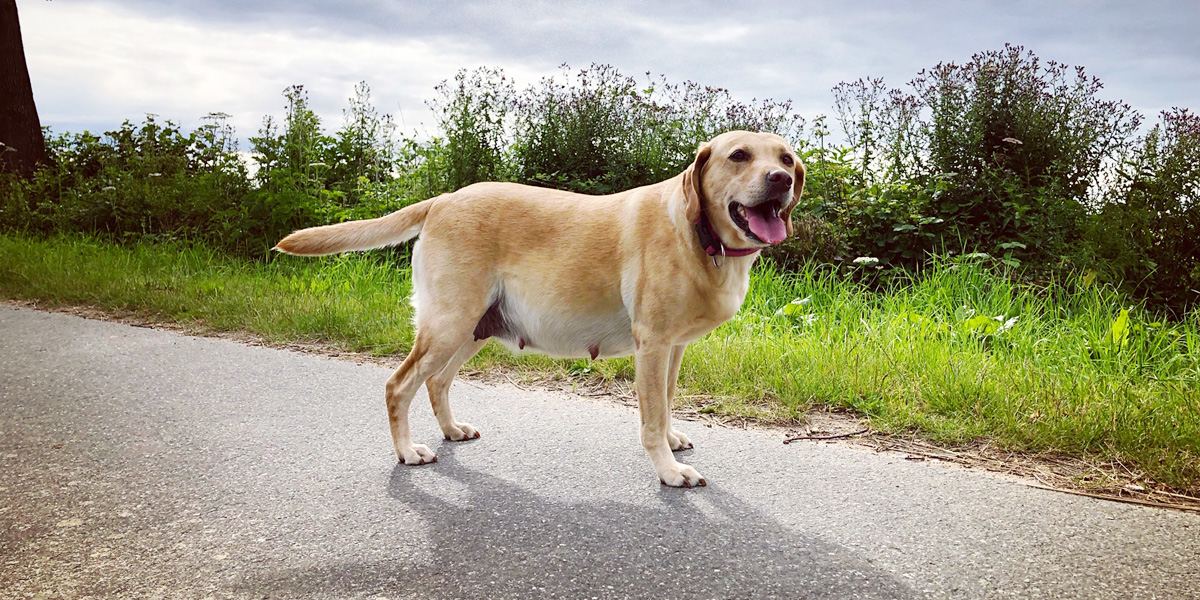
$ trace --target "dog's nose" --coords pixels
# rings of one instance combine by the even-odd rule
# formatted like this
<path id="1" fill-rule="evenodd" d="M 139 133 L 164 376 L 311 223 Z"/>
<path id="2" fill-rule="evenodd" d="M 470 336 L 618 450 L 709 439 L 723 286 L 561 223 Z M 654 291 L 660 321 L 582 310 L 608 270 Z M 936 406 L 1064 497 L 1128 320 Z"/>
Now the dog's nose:
<path id="1" fill-rule="evenodd" d="M 778 169 L 769 172 L 766 176 L 766 178 L 772 190 L 780 190 L 785 189 L 791 186 L 793 181 L 792 176 L 786 171 Z"/>

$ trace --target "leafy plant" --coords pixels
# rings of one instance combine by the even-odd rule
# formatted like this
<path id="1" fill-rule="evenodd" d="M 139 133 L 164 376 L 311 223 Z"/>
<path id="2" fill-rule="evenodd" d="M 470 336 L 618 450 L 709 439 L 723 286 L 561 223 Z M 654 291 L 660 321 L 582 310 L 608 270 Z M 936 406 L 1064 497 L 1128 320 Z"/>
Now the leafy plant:
<path id="1" fill-rule="evenodd" d="M 842 84 L 834 89 L 839 115 L 862 179 L 859 187 L 842 201 L 848 212 L 868 213 L 858 222 L 898 221 L 892 209 L 941 220 L 926 239 L 914 238 L 911 251 L 882 253 L 909 261 L 929 250 L 984 249 L 1011 242 L 1025 244 L 1021 251 L 1005 253 L 1011 263 L 1026 258 L 1045 263 L 1069 253 L 1081 233 L 1091 199 L 1101 184 L 1105 165 L 1120 153 L 1140 123 L 1140 116 L 1124 103 L 1099 99 L 1100 82 L 1083 71 L 1052 61 L 1045 63 L 1021 47 L 1008 45 L 1002 50 L 979 53 L 963 64 L 943 63 L 919 73 L 909 85 L 912 91 L 888 90 L 879 78 Z M 885 228 L 878 228 L 869 236 L 886 248 L 891 244 Z M 877 209 L 853 208 L 853 203 L 882 205 Z M 899 194 L 906 198 L 898 207 L 895 197 Z"/>
<path id="2" fill-rule="evenodd" d="M 660 181 L 680 173 L 692 160 L 699 143 L 730 129 L 770 131 L 796 139 L 803 127 L 803 119 L 791 113 L 790 102 L 735 102 L 726 89 L 686 82 L 675 85 L 662 78 L 641 83 L 608 65 L 594 65 L 573 72 L 564 64 L 559 77 L 544 78 L 535 86 L 526 87 L 515 99 L 512 156 L 516 181 L 589 193 L 610 193 Z"/>
<path id="3" fill-rule="evenodd" d="M 435 88 L 439 95 L 438 99 L 429 103 L 445 136 L 444 165 L 449 191 L 477 182 L 509 178 L 504 154 L 509 138 L 507 116 L 513 104 L 514 84 L 500 69 L 480 68 L 473 71 L 461 70 L 456 74 L 453 83 L 444 81 Z"/>
<path id="4" fill-rule="evenodd" d="M 1200 228 L 1200 117 L 1183 108 L 1162 112 L 1157 124 L 1125 152 L 1114 172 L 1115 180 L 1101 201 L 1101 207 L 1089 227 L 1087 249 L 1092 252 L 1091 262 L 1110 282 L 1123 283 L 1138 295 L 1149 297 L 1156 305 L 1172 308 L 1180 315 L 1200 303 Z"/>

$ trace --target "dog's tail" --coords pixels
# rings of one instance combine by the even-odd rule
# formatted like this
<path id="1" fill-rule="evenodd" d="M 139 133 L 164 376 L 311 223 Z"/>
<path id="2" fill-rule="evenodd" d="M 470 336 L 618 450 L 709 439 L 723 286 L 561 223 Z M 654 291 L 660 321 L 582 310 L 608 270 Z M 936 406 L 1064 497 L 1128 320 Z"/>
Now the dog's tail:
<path id="1" fill-rule="evenodd" d="M 360 251 L 403 243 L 417 236 L 420 232 L 432 203 L 438 198 L 431 198 L 404 208 L 382 217 L 309 228 L 297 231 L 287 236 L 276 245 L 273 250 L 295 255 L 324 255 L 350 251 Z"/>

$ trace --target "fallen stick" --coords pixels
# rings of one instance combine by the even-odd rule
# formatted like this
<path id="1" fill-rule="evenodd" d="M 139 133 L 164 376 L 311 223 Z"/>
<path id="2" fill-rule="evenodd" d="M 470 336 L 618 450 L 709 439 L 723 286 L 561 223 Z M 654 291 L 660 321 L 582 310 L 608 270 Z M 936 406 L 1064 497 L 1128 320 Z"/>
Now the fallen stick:
<path id="1" fill-rule="evenodd" d="M 825 440 L 846 438 L 869 432 L 869 428 L 865 428 L 860 430 L 848 433 L 830 435 L 812 436 L 799 436 L 788 438 L 783 441 L 784 444 L 788 444 L 794 441 L 805 440 Z"/>
<path id="2" fill-rule="evenodd" d="M 513 385 L 519 389 L 523 391 L 528 391 L 527 389 L 519 384 L 511 377 L 507 373 L 503 373 L 503 376 Z"/>
<path id="3" fill-rule="evenodd" d="M 1150 495 L 1157 494 L 1162 494 L 1194 501 L 1200 504 L 1200 498 L 1195 497 L 1186 495 L 1180 494 L 1164 491 L 1159 491 L 1158 490 L 1150 492 Z"/>
<path id="4" fill-rule="evenodd" d="M 1169 503 L 1149 501 L 1140 499 L 1106 495 L 1028 483 L 1025 483 L 1027 487 L 1099 499 L 1154 507 L 1175 509 L 1176 510 L 1194 512 L 1200 512 L 1200 507 Z"/>
<path id="5" fill-rule="evenodd" d="M 909 455 L 964 464 L 970 464 L 970 462 L 955 455 L 948 456 L 929 453 L 898 447 L 885 447 L 884 450 L 908 454 Z M 1006 470 L 999 470 L 999 472 L 1009 472 Z"/>

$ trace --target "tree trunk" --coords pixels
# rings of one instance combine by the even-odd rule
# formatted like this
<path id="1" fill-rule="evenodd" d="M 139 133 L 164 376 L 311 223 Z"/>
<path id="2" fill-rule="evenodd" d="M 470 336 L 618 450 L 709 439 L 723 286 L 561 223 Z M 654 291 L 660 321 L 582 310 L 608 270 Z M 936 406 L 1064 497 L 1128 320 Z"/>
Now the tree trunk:
<path id="1" fill-rule="evenodd" d="M 27 177 L 35 171 L 38 165 L 48 162 L 44 138 L 36 108 L 24 52 L 15 0 L 0 0 L 0 91 L 0 168 L 0 172 L 14 172 Z"/>

